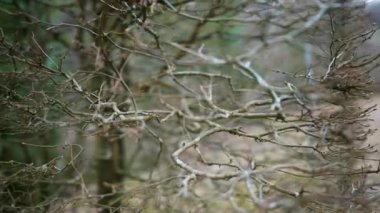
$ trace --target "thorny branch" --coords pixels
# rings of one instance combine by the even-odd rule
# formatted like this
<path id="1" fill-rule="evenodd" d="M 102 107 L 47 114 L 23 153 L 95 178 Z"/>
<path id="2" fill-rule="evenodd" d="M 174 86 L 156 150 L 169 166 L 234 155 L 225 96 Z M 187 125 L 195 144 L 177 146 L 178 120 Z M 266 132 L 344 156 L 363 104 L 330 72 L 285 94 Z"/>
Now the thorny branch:
<path id="1" fill-rule="evenodd" d="M 5 77 L 0 101 L 4 106 L 3 118 L 10 109 L 22 115 L 18 125 L 7 127 L 11 131 L 30 132 L 52 127 L 71 128 L 86 136 L 95 135 L 109 140 L 104 145 L 109 148 L 126 138 L 136 138 L 136 143 L 127 143 L 136 150 L 127 153 L 131 156 L 127 166 L 115 169 L 118 173 L 130 173 L 136 164 L 142 167 L 144 159 L 138 155 L 156 156 L 147 176 L 144 172 L 126 175 L 143 183 L 143 189 L 153 188 L 158 197 L 167 196 L 165 185 L 172 181 L 178 183 L 172 196 L 176 198 L 192 197 L 203 209 L 207 194 L 197 184 L 212 182 L 210 189 L 231 204 L 231 208 L 239 212 L 280 208 L 304 208 L 299 203 L 323 202 L 329 195 L 352 202 L 367 200 L 373 206 L 380 195 L 367 196 L 366 176 L 379 172 L 379 166 L 374 170 L 370 164 L 379 160 L 368 157 L 375 147 L 363 145 L 367 136 L 373 133 L 368 127 L 369 117 L 375 107 L 359 108 L 356 101 L 371 94 L 369 72 L 378 66 L 379 54 L 359 58 L 355 52 L 378 30 L 373 28 L 342 37 L 333 20 L 338 10 L 360 12 L 360 3 L 342 3 L 316 0 L 308 2 L 289 3 L 285 1 L 243 1 L 223 5 L 218 1 L 200 3 L 195 1 L 101 1 L 82 6 L 81 13 L 69 9 L 82 2 L 65 5 L 55 5 L 40 1 L 44 5 L 73 13 L 69 20 L 57 22 L 44 20 L 34 13 L 4 8 L 0 10 L 9 17 L 24 17 L 30 38 L 20 45 L 2 30 L 0 37 L 0 56 L 13 63 L 12 68 L 0 74 Z M 272 82 L 264 65 L 260 64 L 260 58 L 268 49 L 281 45 L 297 45 L 325 26 L 331 27 L 330 44 L 322 48 L 329 55 L 318 58 L 318 52 L 305 48 L 305 63 L 308 71 L 313 70 L 313 74 L 300 75 L 279 85 Z M 0 162 L 1 166 L 17 165 L 20 169 L 6 178 L 5 184 L 14 177 L 39 171 L 42 183 L 47 174 L 55 176 L 72 167 L 84 195 L 63 201 L 62 207 L 82 200 L 97 201 L 112 197 L 111 208 L 130 193 L 117 183 L 99 183 L 111 189 L 109 193 L 99 194 L 90 190 L 82 167 L 76 163 L 83 150 L 82 145 L 72 144 L 51 146 L 22 143 L 24 145 L 42 148 L 71 148 L 71 157 L 59 171 L 55 171 L 58 158 L 39 166 L 8 161 Z M 66 41 L 62 47 L 67 57 L 76 63 L 65 62 L 45 41 L 57 37 Z M 255 31 L 255 36 L 244 38 L 238 48 L 229 50 L 230 36 L 242 37 Z M 21 83 L 27 95 L 19 95 L 16 86 L 8 83 L 15 79 Z M 342 208 L 354 210 L 363 207 L 359 204 L 348 206 L 342 203 Z M 9 195 L 6 209 L 18 202 Z M 240 207 L 242 197 L 249 202 Z M 48 199 L 47 206 L 58 201 Z M 73 147 L 81 149 L 77 154 L 73 152 Z M 267 58 L 265 63 L 272 63 L 272 58 Z M 113 150 L 101 156 L 107 158 Z M 75 184 L 70 179 L 63 184 Z M 181 23 L 187 23 L 185 30 Z M 42 206 L 31 206 L 36 209 Z"/>

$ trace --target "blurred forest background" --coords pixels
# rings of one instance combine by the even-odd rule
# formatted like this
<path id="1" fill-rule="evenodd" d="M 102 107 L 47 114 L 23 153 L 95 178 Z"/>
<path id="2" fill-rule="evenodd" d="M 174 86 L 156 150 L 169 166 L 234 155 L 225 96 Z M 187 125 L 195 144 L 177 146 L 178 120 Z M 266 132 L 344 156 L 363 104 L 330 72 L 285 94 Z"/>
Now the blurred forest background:
<path id="1" fill-rule="evenodd" d="M 333 1 L 317 0 L 212 0 L 206 1 L 182 0 L 0 0 L 0 212 L 373 212 L 380 211 L 379 157 L 374 122 L 377 99 L 373 94 L 378 88 L 376 79 L 380 55 L 377 28 L 364 9 L 364 1 L 337 0 Z"/>

